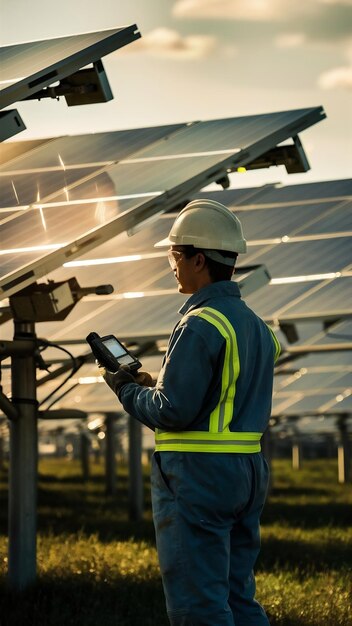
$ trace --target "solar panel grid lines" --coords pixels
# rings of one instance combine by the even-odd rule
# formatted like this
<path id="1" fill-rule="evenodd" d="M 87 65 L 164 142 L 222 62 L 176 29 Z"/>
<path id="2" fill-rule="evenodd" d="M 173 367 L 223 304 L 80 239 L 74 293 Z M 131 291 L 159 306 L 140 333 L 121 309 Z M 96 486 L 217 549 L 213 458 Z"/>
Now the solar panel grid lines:
<path id="1" fill-rule="evenodd" d="M 101 335 L 108 334 L 117 328 L 121 340 L 124 336 L 135 337 L 150 335 L 157 337 L 164 334 L 170 334 L 173 327 L 177 322 L 179 318 L 178 310 L 184 300 L 175 290 L 174 294 L 162 299 L 160 298 L 126 299 L 116 302 L 112 301 L 104 302 L 100 305 L 96 302 L 83 302 L 73 311 L 65 324 L 53 324 L 51 339 L 57 341 L 84 337 L 95 327 Z M 45 332 L 45 325 L 38 324 L 38 333 Z"/>
<path id="2" fill-rule="evenodd" d="M 57 154 L 55 156 L 56 164 L 58 167 L 59 163 L 59 159 L 60 161 L 60 168 L 62 164 L 63 166 L 63 161 L 66 161 L 66 156 L 63 160 L 60 154 L 60 146 L 58 146 Z M 146 151 L 143 152 L 139 156 L 140 159 L 144 158 L 148 158 L 148 155 Z M 167 146 L 167 154 L 163 156 L 170 156 L 169 151 L 170 153 L 169 148 L 170 144 L 168 141 Z M 193 127 L 198 125 L 196 124 L 192 126 L 188 125 L 187 124 L 186 130 L 189 131 L 191 127 L 193 131 Z M 216 123 L 225 122 L 230 122 L 234 120 L 220 120 L 215 122 L 218 122 Z M 165 153 L 165 144 L 166 143 L 162 142 L 159 145 L 159 149 L 161 144 L 164 152 Z M 158 152 L 158 146 L 153 145 L 152 150 Z M 76 141 L 76 138 L 66 138 L 67 142 L 71 140 Z M 83 139 L 77 137 L 77 144 L 79 148 L 79 141 Z M 212 123 L 210 122 L 205 122 L 207 123 L 202 123 L 207 125 Z M 209 148 L 205 154 L 209 154 Z M 262 116 L 257 116 L 260 117 L 264 117 Z M 76 162 L 75 165 L 77 167 Z M 233 149 L 236 150 L 236 148 Z M 178 139 L 177 137 L 176 140 Z"/>
<path id="3" fill-rule="evenodd" d="M 240 210 L 250 208 L 252 204 L 251 199 L 257 208 L 269 208 L 278 205 L 282 206 L 305 205 L 318 202 L 325 203 L 340 200 L 352 198 L 352 179 L 339 179 L 288 185 L 279 183 L 271 183 L 256 187 L 220 190 L 211 192 L 214 198 L 221 202 L 225 202 L 229 205 Z M 208 192 L 200 192 L 199 197 L 205 197 Z"/>
<path id="4" fill-rule="evenodd" d="M 0 109 L 36 93 L 40 90 L 72 74 L 88 64 L 98 61 L 102 57 L 135 40 L 141 36 L 135 24 L 129 26 L 84 34 L 12 45 L 0 48 L 1 73 L 0 86 Z"/>
<path id="5" fill-rule="evenodd" d="M 14 177 L 14 171 L 10 174 L 6 172 L 6 163 L 3 167 L 2 178 L 2 193 L 0 197 L 0 206 L 4 209 L 37 203 L 48 204 L 53 198 L 57 197 L 58 190 L 63 189 L 60 200 L 68 202 L 69 195 L 79 184 L 88 183 L 84 188 L 95 199 L 99 193 L 104 196 L 114 195 L 114 189 L 111 182 L 110 193 L 108 188 L 110 180 L 105 174 L 107 167 L 105 163 L 83 164 L 82 169 L 71 170 L 64 165 L 67 157 L 65 147 L 58 139 L 43 146 L 43 150 L 38 149 L 34 155 L 30 153 L 25 155 L 26 165 L 35 158 L 45 162 L 46 154 L 49 148 L 49 158 L 61 166 L 53 172 L 43 172 L 40 168 L 35 177 L 31 174 L 24 174 L 20 168 Z M 150 133 L 140 133 L 140 131 L 121 131 L 117 133 L 115 145 L 110 148 L 111 164 L 118 165 L 120 157 L 136 153 L 146 142 L 151 143 L 163 140 L 173 132 L 177 132 L 179 125 L 147 129 Z M 103 146 L 97 149 L 100 154 L 105 153 L 106 142 L 101 137 L 85 136 L 85 142 L 78 141 L 77 145 L 72 151 L 75 141 L 69 143 L 69 147 L 73 160 L 79 158 L 84 148 L 90 148 L 90 153 L 96 151 L 96 144 L 103 141 Z M 46 193 L 46 189 L 51 187 L 56 190 Z M 89 182 L 97 175 L 92 187 Z M 17 165 L 23 165 L 23 159 L 22 164 L 17 161 Z M 66 143 L 69 138 L 63 138 Z"/>
<path id="6" fill-rule="evenodd" d="M 137 131 L 118 131 L 112 135 L 118 136 L 118 142 L 110 147 L 110 154 L 113 149 L 114 153 L 110 155 L 115 159 L 121 155 L 122 148 L 122 156 L 133 153 L 147 142 L 165 140 L 172 132 L 176 132 L 183 124 L 177 124 L 144 129 L 137 129 Z M 104 133 L 99 135 L 83 136 L 83 139 L 86 139 L 85 144 L 87 148 L 87 141 L 90 148 L 90 152 L 96 150 L 96 143 L 101 144 L 99 140 L 103 139 L 104 147 L 106 146 L 105 138 L 109 138 L 109 134 Z M 81 218 L 83 212 L 91 210 L 93 217 L 87 225 L 87 229 L 92 228 L 96 223 L 94 216 L 98 208 L 98 217 L 102 219 L 102 209 L 94 205 L 94 207 L 87 206 L 80 209 Z M 107 217 L 116 214 L 118 202 L 114 202 L 104 201 L 105 207 L 103 213 L 106 213 Z M 6 213 L 6 218 L 0 221 L 0 225 L 12 219 L 20 218 L 20 213 Z M 57 152 L 57 148 L 61 149 L 62 147 L 56 145 L 56 140 L 50 140 L 50 153 L 62 156 Z M 20 229 L 26 233 L 30 233 L 31 229 L 27 227 L 23 228 L 23 219 L 28 220 L 28 214 L 20 220 L 22 224 L 14 227 Z M 45 203 L 42 199 L 38 198 L 39 192 L 39 185 L 36 190 L 35 186 L 31 194 L 37 194 L 36 201 L 40 201 L 39 209 L 41 209 Z M 29 217 L 34 224 L 40 225 L 40 220 L 39 215 Z M 11 185 L 14 190 L 14 198 L 18 201 L 18 194 L 16 188 L 14 189 L 13 179 L 11 177 Z M 66 170 L 61 170 L 61 174 L 67 184 Z M 124 201 L 122 210 L 129 208 L 129 204 Z M 26 151 L 25 156 L 26 159 L 31 158 L 32 154 Z M 66 211 L 72 219 L 72 210 L 71 207 Z M 35 238 L 38 229 L 35 227 L 33 232 Z M 68 188 L 65 187 L 65 198 L 68 193 Z M 81 229 L 84 223 L 84 219 L 80 221 Z M 36 242 L 30 241 L 28 243 L 33 245 Z M 48 146 L 44 145 L 44 153 Z M 66 141 L 68 138 L 58 138 Z M 61 221 L 63 209 L 61 211 L 60 221 Z M 101 145 L 97 148 L 101 152 Z M 39 147 L 35 152 L 41 151 Z M 109 179 L 106 181 L 109 186 Z M 66 238 L 61 237 L 61 241 Z M 9 247 L 14 244 L 9 243 Z M 71 234 L 72 236 L 72 230 L 70 226 Z M 3 241 L 4 239 L 4 230 L 3 232 Z M 79 151 L 82 146 L 79 146 Z M 121 136 L 123 141 L 121 143 Z M 90 178 L 88 174 L 87 178 Z"/>
<path id="7" fill-rule="evenodd" d="M 145 203 L 143 209 L 140 202 L 124 216 L 118 215 L 115 220 L 108 219 L 105 224 L 91 225 L 89 232 L 78 238 L 74 236 L 75 242 L 65 250 L 50 253 L 45 260 L 47 271 L 52 271 L 55 257 L 58 265 L 68 257 L 73 258 L 126 229 L 133 228 L 144 216 L 150 216 L 171 207 L 201 187 L 209 180 L 214 180 L 230 163 L 228 157 L 223 160 L 224 154 L 218 155 L 218 150 L 237 150 L 236 130 L 239 126 L 237 118 L 224 120 L 217 120 L 188 124 L 169 135 L 168 140 L 155 142 L 134 153 L 134 159 L 140 159 L 138 163 L 120 162 L 102 169 L 96 174 L 88 173 L 82 181 L 77 174 L 80 170 L 63 171 L 50 174 L 52 180 L 57 174 L 63 178 L 67 185 L 62 185 L 63 191 L 46 194 L 46 188 L 39 195 L 37 183 L 26 189 L 26 176 L 20 178 L 24 181 L 25 191 L 21 190 L 21 198 L 25 199 L 33 206 L 36 200 L 42 221 L 47 219 L 45 205 L 49 203 L 67 203 L 78 218 L 82 207 L 74 206 L 77 201 L 86 201 L 97 196 L 114 196 L 117 190 L 120 194 L 151 192 L 165 192 L 160 197 Z M 308 109 L 299 111 L 283 112 L 275 114 L 252 116 L 246 120 L 251 134 L 254 127 L 260 142 L 269 128 L 273 133 L 280 129 L 280 125 L 297 122 L 302 116 L 305 122 L 308 115 L 311 124 L 316 118 L 318 109 Z M 6 286 L 5 291 L 20 288 L 19 272 L 24 272 L 24 268 L 18 270 L 17 275 Z M 30 276 L 38 277 L 41 271 L 39 260 L 34 262 Z M 185 148 L 190 150 L 198 156 L 185 159 Z M 23 220 L 23 215 L 17 213 L 15 217 L 19 228 Z M 269 146 L 272 142 L 272 137 L 267 135 L 266 140 Z M 166 157 L 160 161 L 152 160 L 157 156 Z M 175 167 L 174 157 L 179 158 L 178 167 Z M 199 155 L 206 145 L 208 151 Z M 284 139 L 285 135 L 282 131 L 279 139 Z M 15 200 L 20 199 L 16 189 Z M 243 118 L 240 127 L 243 135 Z M 252 139 L 247 139 L 247 147 Z M 77 176 L 77 180 L 72 180 L 72 176 Z M 169 156 L 173 157 L 171 166 Z M 14 191 L 9 188 L 9 194 Z M 7 249 L 12 247 L 5 244 Z M 256 141 L 251 147 L 256 146 Z M 61 242 L 65 239 L 61 236 Z"/>
<path id="8" fill-rule="evenodd" d="M 60 168 L 62 169 L 48 173 L 39 171 L 34 178 L 33 173 L 26 173 L 15 176 L 5 174 L 0 177 L 1 185 L 0 201 L 2 208 L 16 208 L 19 206 L 28 206 L 45 200 L 56 194 L 58 188 L 63 189 L 65 193 L 83 181 L 88 181 L 97 173 L 97 168 L 92 168 L 87 167 L 73 170 Z M 104 172 L 105 168 L 101 167 L 98 171 Z"/>
<path id="9" fill-rule="evenodd" d="M 279 237 L 276 242 L 265 245 L 258 245 L 248 249 L 246 260 L 250 263 L 263 263 L 270 258 L 271 265 L 275 270 L 275 278 L 293 275 L 312 274 L 320 274 L 347 271 L 352 261 L 352 253 L 349 238 L 349 232 L 344 232 L 342 236 L 319 236 L 315 236 L 299 237 L 296 242 L 294 237 L 283 238 L 281 242 Z"/>
<path id="10" fill-rule="evenodd" d="M 191 141 L 196 155 L 200 150 L 204 150 L 204 156 L 211 154 L 209 144 L 215 141 L 215 147 L 223 147 L 220 151 L 225 154 L 227 150 L 235 152 L 239 152 L 241 148 L 232 145 L 233 141 L 227 142 L 224 149 L 224 142 L 231 133 L 227 132 L 230 130 L 238 132 L 238 127 L 237 119 L 230 119 L 224 120 L 216 120 L 198 123 L 188 124 L 181 125 L 180 131 L 176 137 L 171 137 L 172 148 L 170 152 L 170 142 L 161 142 L 156 146 L 147 147 L 138 155 L 138 159 L 154 159 L 159 157 L 172 158 L 176 157 L 181 148 L 182 157 L 187 155 L 184 152 L 185 146 L 183 141 L 185 131 L 187 134 L 187 141 Z M 295 117 L 293 114 L 298 112 L 292 111 L 279 114 L 274 114 L 254 116 L 239 119 L 247 119 L 247 131 L 251 126 L 251 118 L 256 119 L 256 130 L 258 125 L 258 120 L 266 129 L 265 118 L 274 116 L 277 126 L 280 118 L 284 115 L 289 118 Z M 66 138 L 66 142 L 71 140 L 76 141 L 79 149 L 79 142 L 82 141 L 82 137 L 78 137 Z M 57 156 L 55 155 L 56 167 L 61 166 L 63 161 L 59 165 L 58 158 L 60 155 L 60 146 L 58 146 Z M 66 158 L 61 159 L 66 162 Z M 132 160 L 127 160 L 127 162 L 132 162 Z M 263 127 L 261 131 L 263 136 Z M 222 130 L 219 134 L 219 129 Z"/>
<path id="11" fill-rule="evenodd" d="M 345 199 L 336 202 L 332 207 L 327 207 L 325 211 L 323 211 L 323 216 L 329 220 L 334 213 L 341 209 L 345 209 L 346 208 L 351 207 L 351 203 L 350 199 Z M 304 225 L 298 228 L 294 231 L 290 233 L 290 237 L 299 235 L 298 234 L 320 222 L 322 215 L 315 216 Z M 351 213 L 349 213 L 349 214 L 351 218 Z"/>
<path id="12" fill-rule="evenodd" d="M 324 312 L 328 314 L 336 310 L 346 314 L 350 313 L 352 309 L 352 300 L 351 277 L 345 278 L 340 278 L 325 280 L 315 283 L 307 283 L 307 287 L 303 290 L 302 294 L 283 305 L 274 312 L 273 317 L 280 318 L 287 315 L 298 315 L 308 311 L 313 315 L 321 316 Z"/>
<path id="13" fill-rule="evenodd" d="M 142 155 L 146 158 L 153 157 L 175 155 L 184 153 L 184 137 L 191 142 L 194 152 L 207 152 L 211 149 L 216 150 L 230 150 L 237 151 L 233 161 L 241 160 L 241 164 L 263 154 L 267 149 L 267 140 L 270 136 L 270 141 L 273 146 L 292 136 L 291 132 L 298 127 L 302 130 L 320 121 L 325 114 L 321 106 L 307 109 L 296 110 L 234 118 L 228 118 L 203 121 L 189 124 L 177 135 L 172 143 L 172 154 L 169 145 L 160 144 L 156 152 L 152 146 L 151 152 L 147 147 Z M 250 148 L 250 153 L 246 154 L 245 150 Z"/>
<path id="14" fill-rule="evenodd" d="M 145 128 L 96 133 L 72 136 L 61 136 L 38 140 L 38 144 L 28 148 L 29 141 L 5 143 L 5 148 L 15 144 L 15 157 L 10 150 L 10 159 L 3 159 L 0 170 L 4 172 L 11 170 L 42 169 L 46 167 L 77 167 L 77 163 L 84 165 L 99 163 L 113 163 L 125 158 L 139 150 L 145 145 L 166 138 L 181 128 L 186 124 L 172 124 Z"/>
<path id="15" fill-rule="evenodd" d="M 17 160 L 15 159 L 22 157 L 24 153 L 29 152 L 34 152 L 36 148 L 38 148 L 52 139 L 47 139 L 36 139 L 32 140 L 20 141 L 2 142 L 1 146 L 0 155 L 0 172 L 3 165 Z"/>

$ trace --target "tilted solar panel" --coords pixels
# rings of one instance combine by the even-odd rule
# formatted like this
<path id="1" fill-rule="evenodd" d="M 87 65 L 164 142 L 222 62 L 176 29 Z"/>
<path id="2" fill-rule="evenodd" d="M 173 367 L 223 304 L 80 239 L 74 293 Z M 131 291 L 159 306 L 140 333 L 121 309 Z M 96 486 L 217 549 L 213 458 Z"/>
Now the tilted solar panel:
<path id="1" fill-rule="evenodd" d="M 4 172 L 5 194 L 1 208 L 7 211 L 9 202 L 14 209 L 30 205 L 25 211 L 14 211 L 13 215 L 6 215 L 6 222 L 0 224 L 4 249 L 13 249 L 14 231 L 33 232 L 33 238 L 28 240 L 28 246 L 38 246 L 43 242 L 49 246 L 55 239 L 61 239 L 62 247 L 44 257 L 39 251 L 30 265 L 22 267 L 19 262 L 16 268 L 1 281 L 0 293 L 5 297 L 15 292 L 58 267 L 65 261 L 78 257 L 120 233 L 136 227 L 141 222 L 182 203 L 193 193 L 210 182 L 221 180 L 228 172 L 251 162 L 259 155 L 324 118 L 322 107 L 231 119 L 207 121 L 188 124 L 138 150 L 128 157 L 94 171 L 64 168 L 51 172 L 40 170 L 32 175 L 19 171 L 17 175 Z M 67 242 L 65 232 L 60 230 L 60 222 L 65 222 L 65 213 L 69 210 L 72 222 L 71 240 Z M 127 199 L 134 199 L 133 207 L 121 213 L 120 204 Z M 52 222 L 56 227 L 48 228 L 53 209 L 59 217 Z M 38 221 L 38 211 L 42 226 Z M 28 227 L 28 219 L 33 223 Z"/>
<path id="2" fill-rule="evenodd" d="M 34 94 L 46 87 L 72 74 L 88 64 L 98 61 L 104 56 L 125 45 L 139 38 L 140 34 L 136 25 L 131 25 L 125 27 L 90 33 L 52 39 L 5 46 L 0 48 L 0 63 L 1 67 L 0 82 L 0 109 Z"/>
<path id="3" fill-rule="evenodd" d="M 0 172 L 9 175 L 13 172 L 19 175 L 27 171 L 34 173 L 38 170 L 47 170 L 56 168 L 60 170 L 86 166 L 95 167 L 102 166 L 127 158 L 136 151 L 159 139 L 168 137 L 172 133 L 184 127 L 186 124 L 175 124 L 129 130 L 95 133 L 87 135 L 67 136 L 30 141 L 12 142 L 1 147 L 1 163 Z"/>

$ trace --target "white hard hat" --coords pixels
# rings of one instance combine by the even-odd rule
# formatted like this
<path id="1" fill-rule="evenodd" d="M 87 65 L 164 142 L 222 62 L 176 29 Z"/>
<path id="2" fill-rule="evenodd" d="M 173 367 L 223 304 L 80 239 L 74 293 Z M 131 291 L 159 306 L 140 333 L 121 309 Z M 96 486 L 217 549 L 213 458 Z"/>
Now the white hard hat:
<path id="1" fill-rule="evenodd" d="M 229 209 L 222 204 L 216 201 L 205 199 L 194 200 L 186 205 L 177 217 L 173 225 L 167 238 L 156 243 L 153 247 L 163 247 L 173 245 L 191 245 L 197 248 L 212 250 L 220 250 L 239 253 L 245 253 L 247 248 L 240 221 Z"/>

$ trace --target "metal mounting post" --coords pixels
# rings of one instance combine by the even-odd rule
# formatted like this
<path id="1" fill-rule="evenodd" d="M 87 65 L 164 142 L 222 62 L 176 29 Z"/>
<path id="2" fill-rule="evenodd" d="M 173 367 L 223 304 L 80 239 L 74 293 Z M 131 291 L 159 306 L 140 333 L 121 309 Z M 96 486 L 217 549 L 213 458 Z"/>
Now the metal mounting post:
<path id="1" fill-rule="evenodd" d="M 24 589 L 34 582 L 36 577 L 36 518 L 37 484 L 37 412 L 36 389 L 36 366 L 34 353 L 23 356 L 13 354 L 11 363 L 12 375 L 12 401 L 18 412 L 18 418 L 10 421 L 10 453 L 9 476 L 9 582 L 11 587 L 17 590 Z M 14 339 L 35 339 L 34 323 L 21 322 L 15 321 L 15 330 Z"/>
<path id="2" fill-rule="evenodd" d="M 115 495 L 116 491 L 116 444 L 115 417 L 115 413 L 107 413 L 105 420 L 106 432 L 105 443 L 106 441 L 105 450 L 105 469 L 106 491 L 107 495 Z"/>
<path id="3" fill-rule="evenodd" d="M 349 483 L 351 480 L 351 444 L 349 439 L 349 435 L 347 426 L 347 422 L 348 414 L 343 414 L 338 417 L 337 421 L 337 425 L 339 430 L 340 440 L 338 446 L 338 483 Z"/>
<path id="4" fill-rule="evenodd" d="M 131 521 L 141 521 L 143 517 L 143 484 L 142 461 L 142 427 L 140 422 L 130 416 L 129 421 L 129 517 Z"/>
<path id="5" fill-rule="evenodd" d="M 301 443 L 298 438 L 294 438 L 292 442 L 292 469 L 297 470 L 301 469 L 302 459 L 302 447 Z"/>
<path id="6" fill-rule="evenodd" d="M 90 477 L 90 441 L 88 433 L 81 432 L 80 437 L 80 454 L 81 458 L 82 476 L 84 482 L 88 481 Z"/>

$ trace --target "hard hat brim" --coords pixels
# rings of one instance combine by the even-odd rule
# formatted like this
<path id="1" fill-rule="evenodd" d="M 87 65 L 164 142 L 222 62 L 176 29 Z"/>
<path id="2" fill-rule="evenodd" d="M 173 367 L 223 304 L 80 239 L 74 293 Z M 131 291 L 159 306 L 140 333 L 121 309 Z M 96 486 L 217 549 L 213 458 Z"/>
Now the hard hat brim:
<path id="1" fill-rule="evenodd" d="M 155 248 L 164 247 L 168 247 L 175 244 L 168 238 L 168 237 L 155 243 L 154 246 Z"/>

